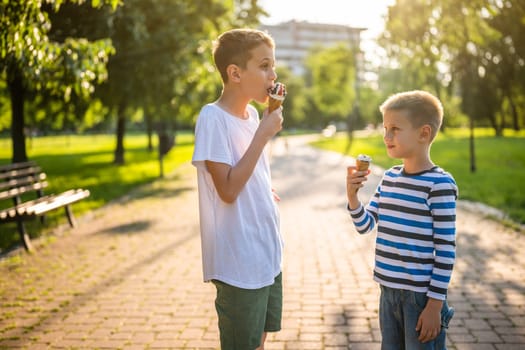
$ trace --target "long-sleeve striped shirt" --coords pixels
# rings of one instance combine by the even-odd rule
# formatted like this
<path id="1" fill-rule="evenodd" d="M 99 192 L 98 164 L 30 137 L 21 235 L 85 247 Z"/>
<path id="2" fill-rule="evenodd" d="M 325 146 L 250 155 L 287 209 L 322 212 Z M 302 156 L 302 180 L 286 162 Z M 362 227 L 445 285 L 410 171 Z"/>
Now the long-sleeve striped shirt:
<path id="1" fill-rule="evenodd" d="M 452 176 L 437 166 L 427 171 L 416 174 L 406 174 L 401 166 L 394 166 L 385 173 L 375 193 L 366 208 L 361 205 L 350 213 L 357 231 L 362 234 L 369 232 L 377 226 L 374 279 L 381 284 L 389 287 L 427 293 L 428 297 L 445 300 L 455 260 L 455 236 L 456 204 L 458 189 Z"/>

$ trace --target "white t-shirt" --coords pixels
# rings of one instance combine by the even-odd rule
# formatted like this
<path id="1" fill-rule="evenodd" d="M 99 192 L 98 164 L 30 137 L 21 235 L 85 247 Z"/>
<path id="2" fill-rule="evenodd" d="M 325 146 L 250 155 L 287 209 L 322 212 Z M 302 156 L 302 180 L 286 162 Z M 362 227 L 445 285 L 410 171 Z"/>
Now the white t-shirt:
<path id="1" fill-rule="evenodd" d="M 229 204 L 221 200 L 215 187 L 212 178 L 205 165 L 205 160 L 223 163 L 233 166 L 241 159 L 250 144 L 259 124 L 259 116 L 257 111 L 251 104 L 247 107 L 249 118 L 244 120 L 234 116 L 221 109 L 217 104 L 213 103 L 203 107 L 197 120 L 195 135 L 195 147 L 191 164 L 197 167 L 201 239 L 204 281 L 215 279 L 240 288 L 255 289 L 273 284 L 275 278 L 281 270 L 283 244 L 279 226 L 279 212 L 272 193 L 269 160 L 265 152 L 261 155 L 251 176 L 235 201 Z"/>

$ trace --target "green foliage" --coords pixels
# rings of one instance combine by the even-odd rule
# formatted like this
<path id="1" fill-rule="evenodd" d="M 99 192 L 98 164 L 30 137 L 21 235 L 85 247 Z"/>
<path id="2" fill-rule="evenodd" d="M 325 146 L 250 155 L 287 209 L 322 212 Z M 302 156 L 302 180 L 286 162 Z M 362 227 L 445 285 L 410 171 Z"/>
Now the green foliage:
<path id="1" fill-rule="evenodd" d="M 382 116 L 379 110 L 379 106 L 383 101 L 383 97 L 378 90 L 365 86 L 361 86 L 359 90 L 359 102 L 360 114 L 361 120 L 356 121 L 360 126 L 364 127 L 369 124 L 376 125 L 382 122 Z"/>
<path id="2" fill-rule="evenodd" d="M 220 83 L 210 62 L 211 42 L 220 32 L 235 26 L 255 25 L 262 10 L 254 0 L 220 0 L 184 1 L 133 0 L 64 1 L 57 0 L 0 1 L 0 78 L 5 80 L 10 94 L 13 113 L 11 123 L 0 118 L 0 127 L 12 127 L 13 143 L 13 159 L 20 161 L 27 160 L 24 139 L 25 128 L 47 132 L 51 130 L 66 130 L 81 131 L 103 121 L 101 117 L 117 116 L 117 144 L 114 162 L 124 162 L 124 149 L 122 142 L 126 119 L 142 115 L 149 132 L 156 128 L 160 132 L 176 130 L 180 125 L 193 125 L 193 119 L 203 102 L 215 98 Z M 92 111 L 105 114 L 95 116 Z"/>
<path id="3" fill-rule="evenodd" d="M 459 199 L 481 202 L 504 211 L 514 220 L 522 224 L 525 223 L 525 165 L 525 155 L 523 151 L 525 144 L 525 131 L 515 132 L 511 130 L 506 130 L 505 137 L 496 137 L 493 130 L 485 129 L 476 129 L 475 148 L 477 170 L 474 174 L 470 172 L 469 151 L 469 134 L 468 129 L 448 129 L 446 133 L 439 133 L 433 145 L 431 151 L 432 160 L 453 175 L 459 187 Z M 375 134 L 354 138 L 349 155 L 354 156 L 361 153 L 369 154 L 373 159 L 373 163 L 385 168 L 396 164 L 400 164 L 400 160 L 389 158 L 386 153 L 381 134 Z M 341 135 L 332 139 L 324 139 L 313 144 L 318 147 L 344 153 L 347 141 L 345 136 Z"/>
<path id="4" fill-rule="evenodd" d="M 70 97 L 73 90 L 80 95 L 86 95 L 93 91 L 94 85 L 105 78 L 105 65 L 112 48 L 110 42 L 106 40 L 99 40 L 92 42 L 82 39 L 68 39 L 62 43 L 49 40 L 48 33 L 51 28 L 51 24 L 48 16 L 41 7 L 41 1 L 35 0 L 23 0 L 19 1 L 4 1 L 0 3 L 0 13 L 4 14 L 0 18 L 0 72 L 7 72 L 7 80 L 14 79 L 14 71 L 21 71 L 26 87 L 39 91 L 46 90 L 54 94 L 63 96 L 67 101 Z M 49 5 L 56 10 L 60 8 L 62 1 L 49 1 Z M 117 5 L 117 0 L 107 0 L 103 3 L 110 3 L 113 7 Z M 78 3 L 82 0 L 76 0 L 71 3 Z M 103 2 L 97 1 L 97 5 Z"/>
<path id="5" fill-rule="evenodd" d="M 380 45 L 385 48 L 394 69 L 387 68 L 382 71 L 382 88 L 389 93 L 412 89 L 425 89 L 435 93 L 446 105 L 461 106 L 462 112 L 470 116 L 476 125 L 493 127 L 499 135 L 505 127 L 511 127 L 518 131 L 525 123 L 525 106 L 519 102 L 525 94 L 525 20 L 525 6 L 522 0 L 495 1 L 467 0 L 397 0 L 389 9 L 385 30 L 380 40 Z M 455 99 L 456 95 L 461 97 L 459 105 Z"/>
<path id="6" fill-rule="evenodd" d="M 62 4 L 60 0 L 42 2 L 38 0 L 23 0 L 19 1 L 0 1 L 0 67 L 0 78 L 5 79 L 10 98 L 11 112 L 11 132 L 13 144 L 13 161 L 27 161 L 27 156 L 24 139 L 26 130 L 24 109 L 26 100 L 32 94 L 40 93 L 53 97 L 58 96 L 67 103 L 75 97 L 81 99 L 93 92 L 94 85 L 106 78 L 106 64 L 112 51 L 111 42 L 105 39 L 89 41 L 84 38 L 67 37 L 62 41 L 51 40 L 49 36 L 51 25 L 47 9 L 51 12 L 57 12 Z M 119 0 L 104 0 L 95 2 L 92 6 L 110 5 L 114 8 Z M 84 0 L 70 0 L 74 4 L 81 4 Z"/>
<path id="7" fill-rule="evenodd" d="M 210 60 L 212 40 L 222 31 L 228 29 L 235 23 L 244 26 L 254 23 L 260 10 L 253 1 L 221 1 L 215 0 L 193 1 L 183 1 L 129 0 L 126 5 L 118 9 L 112 19 L 112 28 L 110 36 L 116 48 L 116 54 L 110 59 L 109 66 L 110 78 L 100 92 L 106 105 L 113 108 L 123 104 L 132 107 L 128 112 L 133 114 L 133 109 L 142 108 L 152 118 L 153 123 L 174 124 L 176 118 L 185 123 L 190 122 L 208 96 L 215 93 L 220 82 L 217 78 Z"/>
<path id="8" fill-rule="evenodd" d="M 323 49 L 318 47 L 313 49 L 311 54 L 307 58 L 306 65 L 309 71 L 309 95 L 316 108 L 324 113 L 327 120 L 325 125 L 330 121 L 344 121 L 352 109 L 355 97 L 355 84 L 356 76 L 354 59 L 352 50 L 343 44 Z"/>

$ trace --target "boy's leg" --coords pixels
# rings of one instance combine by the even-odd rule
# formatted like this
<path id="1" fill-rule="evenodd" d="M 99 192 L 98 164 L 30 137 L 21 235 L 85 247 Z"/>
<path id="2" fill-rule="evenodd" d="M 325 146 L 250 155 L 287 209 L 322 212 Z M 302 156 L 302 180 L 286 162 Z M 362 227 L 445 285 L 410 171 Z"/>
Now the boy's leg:
<path id="1" fill-rule="evenodd" d="M 266 318 L 265 326 L 260 345 L 256 350 L 264 350 L 264 345 L 268 332 L 276 332 L 281 330 L 282 310 L 282 302 L 283 298 L 282 289 L 282 272 L 275 279 L 274 284 L 270 286 L 270 290 Z"/>
<path id="2" fill-rule="evenodd" d="M 262 345 L 260 341 L 264 339 L 263 334 L 266 329 L 268 321 L 272 319 L 276 308 L 282 309 L 282 293 L 278 306 L 275 306 L 273 290 L 282 288 L 279 281 L 279 288 L 273 288 L 277 283 L 277 277 L 274 285 L 254 290 L 238 288 L 216 280 L 213 281 L 217 290 L 217 295 L 215 304 L 219 320 L 219 325 L 221 345 L 221 350 L 250 349 L 255 349 Z M 281 311 L 279 311 L 279 326 L 278 331 L 280 328 L 280 317 Z M 273 325 L 268 331 L 273 331 Z"/>
<path id="3" fill-rule="evenodd" d="M 267 336 L 267 332 L 263 332 L 263 334 L 261 339 L 260 346 L 255 350 L 264 350 L 264 344 Z"/>
<path id="4" fill-rule="evenodd" d="M 281 330 L 282 310 L 283 297 L 282 276 L 282 272 L 274 279 L 274 284 L 270 286 L 268 301 L 267 306 L 266 317 L 264 329 L 265 332 L 276 332 Z"/>
<path id="5" fill-rule="evenodd" d="M 401 291 L 383 286 L 380 286 L 381 290 L 379 310 L 379 317 L 381 333 L 382 337 L 381 350 L 405 350 L 404 336 L 402 319 L 403 319 L 401 304 Z"/>

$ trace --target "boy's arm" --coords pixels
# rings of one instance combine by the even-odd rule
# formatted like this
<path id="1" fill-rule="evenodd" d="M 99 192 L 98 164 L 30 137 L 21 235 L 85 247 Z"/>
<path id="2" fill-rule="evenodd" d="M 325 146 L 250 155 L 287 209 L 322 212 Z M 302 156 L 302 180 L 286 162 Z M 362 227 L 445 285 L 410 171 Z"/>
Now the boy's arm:
<path id="1" fill-rule="evenodd" d="M 245 153 L 238 163 L 233 166 L 223 163 L 215 162 L 206 160 L 205 162 L 207 169 L 210 173 L 220 198 L 227 203 L 233 203 L 241 192 L 254 170 L 260 156 L 266 144 L 282 127 L 282 107 L 267 115 L 262 119 L 256 132 L 252 140 Z"/>
<path id="2" fill-rule="evenodd" d="M 455 260 L 455 240 L 457 188 L 455 184 L 449 183 L 445 183 L 434 189 L 431 193 L 430 200 L 429 200 L 434 223 L 434 233 L 435 257 L 434 268 L 429 288 L 427 304 L 419 317 L 416 330 L 420 332 L 419 339 L 422 342 L 427 342 L 438 336 L 441 330 L 441 309 L 443 305 L 443 301 L 446 297 L 447 290 Z"/>
<path id="3" fill-rule="evenodd" d="M 211 175 L 216 189 L 221 199 L 227 203 L 233 203 L 236 199 L 251 175 L 266 143 L 263 140 L 254 138 L 252 142 L 244 155 L 234 167 L 224 163 L 215 162 L 206 160 L 205 162 L 207 169 Z"/>
<path id="4" fill-rule="evenodd" d="M 351 216 L 357 231 L 361 234 L 369 232 L 375 227 L 375 223 L 377 220 L 377 215 L 374 211 L 375 203 L 377 201 L 378 195 L 377 190 L 368 206 L 365 210 L 358 198 L 357 193 L 360 188 L 363 187 L 363 182 L 367 180 L 367 176 L 370 174 L 370 170 L 364 171 L 357 171 L 354 165 L 347 168 L 347 188 L 348 210 Z"/>
<path id="5" fill-rule="evenodd" d="M 452 183 L 444 183 L 436 184 L 429 195 L 429 204 L 433 221 L 434 264 L 427 297 L 435 299 L 442 300 L 446 299 L 447 291 L 450 281 L 456 257 L 456 211 L 457 187 Z"/>

